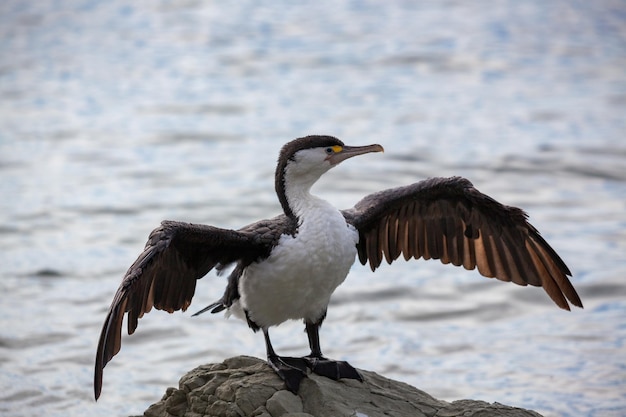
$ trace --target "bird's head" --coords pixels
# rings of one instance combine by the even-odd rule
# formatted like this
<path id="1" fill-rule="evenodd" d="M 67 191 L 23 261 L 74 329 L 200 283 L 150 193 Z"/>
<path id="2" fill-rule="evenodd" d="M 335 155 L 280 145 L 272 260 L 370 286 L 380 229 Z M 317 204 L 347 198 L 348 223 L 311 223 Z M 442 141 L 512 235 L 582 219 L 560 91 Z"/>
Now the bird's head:
<path id="1" fill-rule="evenodd" d="M 377 144 L 362 146 L 347 146 L 336 137 L 312 135 L 296 139 L 284 145 L 280 152 L 276 174 L 276 190 L 282 205 L 288 215 L 290 210 L 285 196 L 288 188 L 299 187 L 307 191 L 325 172 L 349 158 L 367 153 L 384 151 L 383 147 Z"/>

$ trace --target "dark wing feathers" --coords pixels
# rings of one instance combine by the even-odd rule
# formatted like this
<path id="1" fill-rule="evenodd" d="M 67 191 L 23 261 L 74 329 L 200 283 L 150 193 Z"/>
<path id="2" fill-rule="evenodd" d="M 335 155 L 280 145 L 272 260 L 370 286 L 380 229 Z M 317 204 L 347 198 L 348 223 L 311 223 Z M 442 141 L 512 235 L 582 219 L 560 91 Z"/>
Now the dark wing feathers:
<path id="1" fill-rule="evenodd" d="M 468 180 L 458 177 L 434 178 L 405 187 L 385 190 L 365 197 L 351 209 L 342 211 L 346 221 L 359 230 L 358 257 L 362 264 L 369 263 L 373 271 L 385 260 L 390 264 L 401 255 L 407 260 L 414 258 L 435 259 L 468 269 L 477 268 L 482 275 L 522 285 L 542 286 L 558 307 L 569 309 L 569 303 L 582 307 L 581 301 L 568 278 L 572 274 L 563 261 L 527 220 L 526 214 L 519 208 L 503 205 L 476 190 Z M 238 297 L 237 282 L 243 268 L 256 260 L 266 257 L 282 234 L 295 233 L 296 227 L 293 219 L 282 215 L 273 219 L 257 222 L 236 231 L 178 222 L 165 221 L 151 233 L 144 250 L 126 273 L 109 309 L 99 340 L 95 368 L 94 388 L 96 400 L 101 393 L 103 368 L 120 349 L 123 318 L 128 313 L 127 325 L 129 335 L 136 330 L 139 318 L 154 308 L 170 312 L 187 309 L 195 292 L 196 281 L 215 268 L 220 271 L 230 264 L 237 263 L 223 298 L 208 308 L 223 309 Z"/>
<path id="2" fill-rule="evenodd" d="M 385 190 L 365 197 L 351 209 L 342 211 L 346 220 L 359 230 L 360 240 L 357 246 L 359 259 L 362 264 L 369 262 L 371 269 L 375 270 L 384 259 L 390 264 L 402 254 L 406 260 L 411 258 L 438 259 L 445 264 L 449 263 L 469 269 L 477 268 L 482 275 L 522 285 L 542 286 L 555 303 L 561 308 L 569 309 L 568 301 L 574 305 L 582 307 L 581 301 L 568 278 L 572 274 L 563 261 L 527 220 L 527 214 L 519 208 L 503 205 L 476 190 L 468 180 L 460 177 L 446 178 L 432 178 L 409 186 Z"/>
<path id="3" fill-rule="evenodd" d="M 99 341 L 95 366 L 94 390 L 97 399 L 100 395 L 102 383 L 102 372 L 104 367 L 120 350 L 123 317 L 127 313 L 128 334 L 132 334 L 137 329 L 138 319 L 153 308 L 170 312 L 188 309 L 195 291 L 196 282 L 215 267 L 221 268 L 236 261 L 245 266 L 260 258 L 267 257 L 272 247 L 289 224 L 285 216 L 279 217 L 249 225 L 237 231 L 193 224 L 170 221 L 165 221 L 151 233 L 143 251 L 126 273 L 114 297 L 103 326 Z"/>

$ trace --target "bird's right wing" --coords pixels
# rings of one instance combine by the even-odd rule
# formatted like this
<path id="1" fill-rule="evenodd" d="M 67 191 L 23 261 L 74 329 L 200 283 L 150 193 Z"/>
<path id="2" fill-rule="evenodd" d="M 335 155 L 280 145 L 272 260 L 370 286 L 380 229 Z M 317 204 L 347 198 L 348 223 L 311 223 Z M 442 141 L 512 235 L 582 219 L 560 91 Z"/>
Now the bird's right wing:
<path id="1" fill-rule="evenodd" d="M 120 350 L 123 317 L 127 313 L 127 334 L 131 334 L 137 329 L 138 319 L 153 308 L 170 312 L 188 309 L 195 291 L 196 282 L 216 266 L 238 262 L 249 264 L 258 259 L 268 256 L 273 244 L 280 236 L 280 226 L 283 219 L 275 218 L 236 231 L 207 226 L 171 221 L 165 221 L 151 233 L 143 251 L 126 273 L 115 295 L 107 314 L 100 336 L 95 364 L 94 387 L 95 399 L 101 394 L 103 369 L 106 365 Z"/>

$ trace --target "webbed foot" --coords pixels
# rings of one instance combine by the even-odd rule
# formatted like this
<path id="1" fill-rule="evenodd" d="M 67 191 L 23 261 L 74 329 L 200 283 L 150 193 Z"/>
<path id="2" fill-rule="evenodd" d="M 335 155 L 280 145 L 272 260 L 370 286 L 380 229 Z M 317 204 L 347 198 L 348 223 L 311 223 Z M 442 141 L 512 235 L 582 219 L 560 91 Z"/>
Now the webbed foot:
<path id="1" fill-rule="evenodd" d="M 355 379 L 361 382 L 364 381 L 359 372 L 346 361 L 336 361 L 328 359 L 324 357 L 306 356 L 305 359 L 309 368 L 313 373 L 330 378 L 330 379 L 337 380 L 344 378 L 349 379 Z"/>
<path id="2" fill-rule="evenodd" d="M 272 356 L 268 356 L 267 361 L 268 363 L 285 383 L 288 390 L 297 395 L 301 381 L 306 377 L 307 361 L 303 358 L 288 357 Z"/>

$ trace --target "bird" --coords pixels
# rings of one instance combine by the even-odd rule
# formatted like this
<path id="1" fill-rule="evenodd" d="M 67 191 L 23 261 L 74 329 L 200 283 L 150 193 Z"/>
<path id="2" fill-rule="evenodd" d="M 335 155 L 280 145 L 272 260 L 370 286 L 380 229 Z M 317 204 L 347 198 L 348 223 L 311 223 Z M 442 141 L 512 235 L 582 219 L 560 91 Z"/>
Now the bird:
<path id="1" fill-rule="evenodd" d="M 477 268 L 481 275 L 517 284 L 542 287 L 558 307 L 570 311 L 570 304 L 582 308 L 582 302 L 569 278 L 572 274 L 562 259 L 529 222 L 526 212 L 519 208 L 502 204 L 477 190 L 469 180 L 461 177 L 430 178 L 405 186 L 387 189 L 366 196 L 349 209 L 340 210 L 311 193 L 311 188 L 321 176 L 349 158 L 384 151 L 382 145 L 348 146 L 334 136 L 310 135 L 287 142 L 280 150 L 274 179 L 275 189 L 283 213 L 234 230 L 205 225 L 166 220 L 151 232 L 143 251 L 125 274 L 109 308 L 100 334 L 95 361 L 94 392 L 96 401 L 101 396 L 104 366 L 120 351 L 123 321 L 126 316 L 128 334 L 134 333 L 142 316 L 153 308 L 170 312 L 185 310 L 190 306 L 198 280 L 214 269 L 219 273 L 232 268 L 222 298 L 195 314 L 224 312 L 246 321 L 254 332 L 261 330 L 264 337 L 268 363 L 292 393 L 297 393 L 301 382 L 310 372 L 336 380 L 344 378 L 363 381 L 361 374 L 347 362 L 329 359 L 322 354 L 319 333 L 333 292 L 343 282 L 356 259 L 374 271 L 385 261 L 390 264 L 402 255 L 404 259 L 434 259 L 470 270 Z M 271 344 L 269 329 L 289 320 L 303 320 L 311 352 L 303 357 L 278 356 Z"/>

